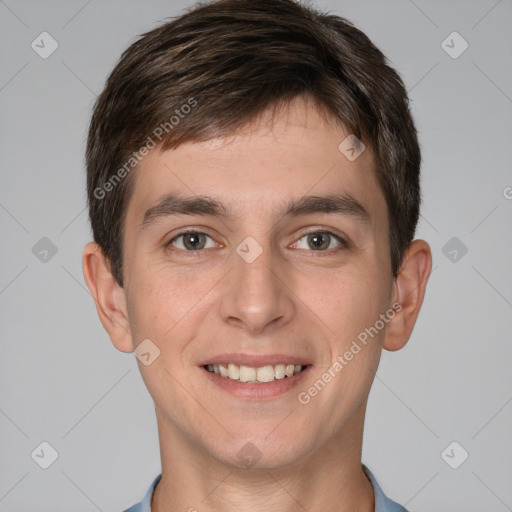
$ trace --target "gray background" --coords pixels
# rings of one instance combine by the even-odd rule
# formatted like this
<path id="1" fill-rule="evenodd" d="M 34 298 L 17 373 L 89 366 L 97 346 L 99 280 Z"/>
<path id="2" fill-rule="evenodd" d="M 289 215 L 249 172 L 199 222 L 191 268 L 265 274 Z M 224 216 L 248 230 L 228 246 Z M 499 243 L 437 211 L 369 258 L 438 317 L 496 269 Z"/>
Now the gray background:
<path id="1" fill-rule="evenodd" d="M 1 68 L 0 88 L 1 126 L 1 160 L 0 219 L 3 261 L 0 271 L 1 352 L 0 439 L 1 446 L 0 512 L 120 511 L 140 500 L 160 468 L 157 431 L 152 400 L 142 381 L 133 355 L 116 351 L 100 323 L 81 271 L 81 250 L 90 237 L 85 204 L 83 151 L 92 104 L 121 52 L 139 35 L 192 3 L 188 1 L 24 1 L 0 0 Z M 403 76 L 409 90 L 423 150 L 423 211 L 417 236 L 430 242 L 435 261 L 423 308 L 411 341 L 402 351 L 384 354 L 370 397 L 362 459 L 373 470 L 387 494 L 414 511 L 500 512 L 512 509 L 512 347 L 511 340 L 512 314 L 511 220 L 512 216 L 511 127 L 512 99 L 512 0 L 437 1 L 413 0 L 325 1 L 317 4 L 351 20 L 380 47 Z M 49 32 L 60 46 L 48 59 L 42 59 L 30 46 L 43 30 Z M 42 469 L 30 455 L 45 440 L 58 452 L 58 459 L 47 469 Z M 440 44 L 455 30 L 470 44 L 459 58 L 451 58 Z M 45 236 L 58 248 L 41 261 L 33 247 Z M 463 448 L 470 456 L 457 470 L 445 463 L 460 463 Z M 443 458 L 440 453 L 455 440 L 460 446 Z M 461 40 L 447 41 L 454 52 L 461 49 Z M 442 249 L 452 237 L 457 237 L 456 245 Z"/>

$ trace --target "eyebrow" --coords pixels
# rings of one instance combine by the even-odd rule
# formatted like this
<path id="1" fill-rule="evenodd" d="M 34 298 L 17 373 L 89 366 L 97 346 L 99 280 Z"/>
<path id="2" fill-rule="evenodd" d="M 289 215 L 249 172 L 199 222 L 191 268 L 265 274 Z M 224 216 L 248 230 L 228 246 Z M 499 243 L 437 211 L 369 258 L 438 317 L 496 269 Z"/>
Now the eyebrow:
<path id="1" fill-rule="evenodd" d="M 217 199 L 205 195 L 189 196 L 183 196 L 171 193 L 162 197 L 156 204 L 145 211 L 143 219 L 139 227 L 141 231 L 160 219 L 180 215 L 190 215 L 213 216 L 226 218 L 233 217 L 231 210 Z M 304 196 L 296 200 L 289 200 L 276 216 L 280 218 L 290 216 L 294 217 L 308 214 L 323 213 L 346 215 L 352 216 L 365 223 L 371 223 L 371 216 L 366 208 L 355 198 L 349 194 L 332 194 L 324 196 Z"/>

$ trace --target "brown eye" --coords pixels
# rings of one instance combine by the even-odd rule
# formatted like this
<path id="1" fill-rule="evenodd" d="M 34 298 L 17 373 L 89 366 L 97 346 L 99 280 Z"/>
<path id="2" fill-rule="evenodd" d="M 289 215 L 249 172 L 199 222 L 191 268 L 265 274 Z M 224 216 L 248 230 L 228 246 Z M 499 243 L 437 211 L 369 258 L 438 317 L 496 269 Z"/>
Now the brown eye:
<path id="1" fill-rule="evenodd" d="M 169 244 L 179 249 L 187 251 L 195 251 L 207 248 L 215 247 L 215 243 L 209 236 L 204 233 L 198 232 L 186 232 L 178 235 L 171 240 Z M 212 242 L 208 247 L 207 244 L 209 238 Z"/>
<path id="2" fill-rule="evenodd" d="M 330 238 L 328 234 L 324 233 L 317 233 L 313 234 L 308 234 L 308 244 L 310 248 L 317 249 L 327 249 L 330 243 Z"/>
<path id="3" fill-rule="evenodd" d="M 314 251 L 321 252 L 336 247 L 346 245 L 343 239 L 333 233 L 322 231 L 314 232 L 302 236 L 296 244 L 297 248 L 304 249 L 311 249 Z"/>

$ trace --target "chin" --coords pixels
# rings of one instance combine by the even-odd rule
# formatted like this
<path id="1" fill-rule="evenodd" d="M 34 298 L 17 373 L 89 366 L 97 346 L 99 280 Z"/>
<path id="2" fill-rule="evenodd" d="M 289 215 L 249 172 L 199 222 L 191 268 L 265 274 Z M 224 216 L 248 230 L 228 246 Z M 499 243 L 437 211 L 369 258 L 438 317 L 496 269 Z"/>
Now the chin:
<path id="1" fill-rule="evenodd" d="M 225 453 L 217 453 L 216 456 L 223 462 L 238 469 L 254 469 L 269 470 L 282 469 L 293 466 L 306 456 L 307 452 L 299 443 L 295 437 L 293 444 L 290 443 L 290 436 L 281 438 L 277 436 L 271 442 L 262 435 L 259 439 L 256 435 L 249 440 L 246 435 L 240 437 L 231 439 Z"/>

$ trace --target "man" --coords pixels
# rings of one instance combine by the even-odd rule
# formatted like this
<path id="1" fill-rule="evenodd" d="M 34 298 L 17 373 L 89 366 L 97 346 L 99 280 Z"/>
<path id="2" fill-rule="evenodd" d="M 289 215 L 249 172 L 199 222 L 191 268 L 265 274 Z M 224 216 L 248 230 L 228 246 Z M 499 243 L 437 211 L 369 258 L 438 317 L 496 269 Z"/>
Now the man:
<path id="1" fill-rule="evenodd" d="M 102 322 L 117 350 L 136 353 L 142 377 L 154 401 L 159 433 L 162 469 L 142 501 L 128 511 L 294 511 L 385 512 L 406 510 L 386 497 L 370 470 L 360 463 L 366 402 L 383 349 L 394 351 L 404 347 L 410 336 L 422 303 L 432 262 L 428 243 L 414 239 L 420 204 L 420 151 L 402 80 L 368 38 L 344 19 L 313 10 L 291 0 L 222 0 L 200 6 L 144 35 L 123 53 L 95 106 L 87 146 L 87 180 L 90 217 L 94 239 L 83 251 L 84 275 Z"/>

